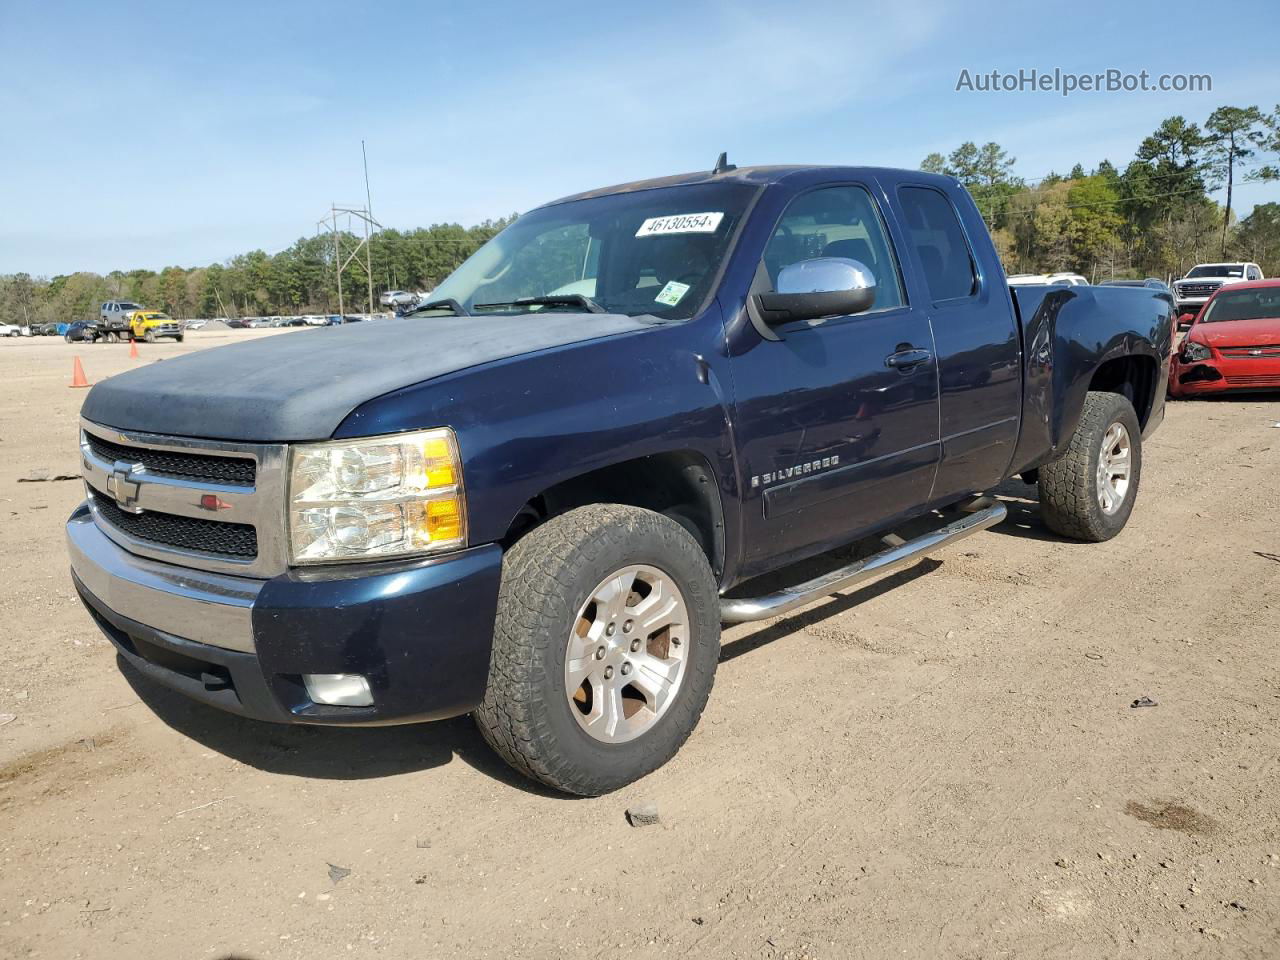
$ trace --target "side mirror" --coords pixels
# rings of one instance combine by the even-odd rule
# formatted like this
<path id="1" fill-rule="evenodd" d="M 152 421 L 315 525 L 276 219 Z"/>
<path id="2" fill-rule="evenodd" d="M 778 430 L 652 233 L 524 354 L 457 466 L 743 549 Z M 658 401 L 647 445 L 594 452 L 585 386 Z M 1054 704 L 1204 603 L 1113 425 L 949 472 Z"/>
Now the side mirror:
<path id="1" fill-rule="evenodd" d="M 791 264 L 779 272 L 774 292 L 757 294 L 756 306 L 764 323 L 773 326 L 791 322 L 860 313 L 872 307 L 876 296 L 876 280 L 871 270 L 858 260 L 835 257 L 820 257 Z"/>

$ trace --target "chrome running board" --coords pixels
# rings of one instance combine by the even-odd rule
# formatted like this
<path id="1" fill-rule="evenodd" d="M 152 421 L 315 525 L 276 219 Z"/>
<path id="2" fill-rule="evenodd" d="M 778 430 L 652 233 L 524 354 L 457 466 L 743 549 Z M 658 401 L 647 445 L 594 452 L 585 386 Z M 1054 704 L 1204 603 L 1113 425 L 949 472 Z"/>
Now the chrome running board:
<path id="1" fill-rule="evenodd" d="M 871 578 L 905 566 L 941 546 L 956 542 L 1001 522 L 1008 515 L 1004 503 L 983 503 L 965 516 L 929 533 L 906 542 L 891 534 L 885 537 L 890 547 L 873 555 L 803 583 L 761 597 L 721 600 L 721 620 L 725 623 L 742 623 L 762 620 L 782 615 Z"/>

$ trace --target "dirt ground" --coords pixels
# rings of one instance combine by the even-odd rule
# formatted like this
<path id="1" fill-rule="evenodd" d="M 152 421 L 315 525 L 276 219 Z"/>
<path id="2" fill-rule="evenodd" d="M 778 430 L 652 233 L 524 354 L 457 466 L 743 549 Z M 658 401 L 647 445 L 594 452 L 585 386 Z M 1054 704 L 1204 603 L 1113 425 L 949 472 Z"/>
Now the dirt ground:
<path id="1" fill-rule="evenodd" d="M 61 525 L 83 495 L 79 481 L 19 482 L 26 476 L 76 474 L 76 416 L 85 391 L 68 389 L 74 354 L 92 379 L 254 333 L 227 331 L 149 347 L 133 362 L 124 346 L 0 340 L 0 714 L 15 716 L 0 727 L 0 958 L 548 957 L 949 958 L 1280 957 L 1280 397 L 1175 403 L 1147 449 L 1140 501 L 1127 531 L 1107 545 L 1079 545 L 1054 538 L 1037 520 L 1034 487 L 1006 484 L 1010 520 L 898 575 L 777 621 L 727 629 L 717 685 L 701 725 L 673 763 L 618 794 L 588 801 L 547 794 L 516 777 L 488 752 L 469 719 L 416 727 L 345 731 L 261 726 L 190 703 L 127 672 L 80 607 L 69 582 Z M 661 825 L 632 829 L 623 811 L 639 801 L 658 805 Z"/>

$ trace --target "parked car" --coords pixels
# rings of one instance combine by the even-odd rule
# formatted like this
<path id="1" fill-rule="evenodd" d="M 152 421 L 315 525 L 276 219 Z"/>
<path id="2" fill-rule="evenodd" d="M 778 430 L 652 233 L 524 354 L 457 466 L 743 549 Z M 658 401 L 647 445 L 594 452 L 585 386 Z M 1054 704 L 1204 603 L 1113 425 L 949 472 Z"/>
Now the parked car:
<path id="1" fill-rule="evenodd" d="M 129 333 L 131 339 L 141 339 L 149 343 L 153 343 L 162 338 L 171 338 L 177 342 L 184 342 L 184 327 L 164 312 L 140 309 L 130 314 Z"/>
<path id="2" fill-rule="evenodd" d="M 1017 274 L 1007 277 L 1008 284 L 1012 286 L 1035 285 L 1058 285 L 1065 286 L 1088 285 L 1087 279 L 1081 275 L 1067 272 L 1045 274 Z"/>
<path id="3" fill-rule="evenodd" d="M 54 322 L 39 325 L 36 329 L 36 334 L 42 336 L 56 336 L 61 335 L 59 328 L 59 324 Z"/>
<path id="4" fill-rule="evenodd" d="M 80 321 L 69 324 L 64 334 L 64 339 L 68 342 L 86 342 L 93 343 L 102 337 L 102 331 L 96 325 Z"/>
<path id="5" fill-rule="evenodd" d="M 343 317 L 340 315 L 327 315 L 325 319 L 325 324 L 329 326 L 340 326 L 343 322 Z"/>
<path id="6" fill-rule="evenodd" d="M 0 337 L 18 337 L 22 335 L 22 329 L 19 325 L 0 322 Z"/>
<path id="7" fill-rule="evenodd" d="M 81 457 L 89 497 L 66 524 L 75 588 L 123 659 L 148 678 L 229 712 L 276 722 L 351 725 L 422 721 L 473 712 L 485 738 L 514 768 L 562 792 L 594 795 L 619 788 L 665 763 L 692 732 L 709 696 L 720 655 L 721 625 L 777 617 L 1001 522 L 1006 506 L 982 495 L 1015 475 L 1039 484 L 1040 514 L 1050 531 L 1084 541 L 1105 541 L 1123 530 L 1141 489 L 1143 441 L 1163 420 L 1173 306 L 1154 290 L 1008 286 L 974 200 L 954 179 L 913 171 L 833 167 L 725 167 L 712 172 L 627 184 L 566 198 L 521 216 L 458 268 L 417 313 L 402 319 L 210 349 L 100 380 L 83 402 Z M 758 577 L 868 537 L 885 537 L 880 552 L 802 583 L 751 590 Z M 888 537 L 910 519 L 928 532 Z M 183 472 L 165 475 L 180 452 Z"/>
<path id="8" fill-rule="evenodd" d="M 201 318 L 199 319 L 188 319 L 184 321 L 184 328 L 188 330 L 196 330 L 203 329 L 208 323 L 208 318 Z"/>
<path id="9" fill-rule="evenodd" d="M 1225 284 L 1213 294 L 1196 318 L 1177 352 L 1172 358 L 1169 388 L 1172 397 L 1188 397 L 1236 391 L 1280 389 L 1280 279 Z"/>
<path id="10" fill-rule="evenodd" d="M 245 319 L 244 326 L 251 329 L 257 329 L 268 328 L 272 325 L 270 319 L 265 317 L 254 317 Z"/>
<path id="11" fill-rule="evenodd" d="M 227 318 L 224 322 L 227 327 L 231 329 L 242 329 L 246 327 L 246 321 L 241 318 Z"/>
<path id="12" fill-rule="evenodd" d="M 131 338 L 130 320 L 134 311 L 143 309 L 140 305 L 131 301 L 119 300 L 102 302 L 97 326 L 99 338 L 109 342 L 115 342 Z"/>
<path id="13" fill-rule="evenodd" d="M 1179 322 L 1186 326 L 1212 296 L 1221 286 L 1265 279 L 1257 264 L 1244 262 L 1230 263 L 1205 263 L 1194 266 L 1182 279 L 1174 281 L 1173 285 Z"/>
<path id="14" fill-rule="evenodd" d="M 1157 278 L 1147 278 L 1143 279 L 1113 279 L 1101 281 L 1099 285 L 1104 286 L 1121 286 L 1140 287 L 1158 290 L 1172 295 L 1172 288 L 1163 281 Z"/>

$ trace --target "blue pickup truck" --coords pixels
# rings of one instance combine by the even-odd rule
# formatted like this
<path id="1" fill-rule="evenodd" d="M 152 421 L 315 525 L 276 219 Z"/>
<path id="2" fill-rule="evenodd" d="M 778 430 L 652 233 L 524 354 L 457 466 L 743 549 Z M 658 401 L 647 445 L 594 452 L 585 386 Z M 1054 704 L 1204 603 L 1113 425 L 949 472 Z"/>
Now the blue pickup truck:
<path id="1" fill-rule="evenodd" d="M 732 167 L 722 161 L 714 171 L 631 183 L 563 198 L 520 217 L 449 276 L 409 317 L 298 333 L 196 353 L 106 379 L 82 406 L 81 451 L 87 498 L 66 524 L 74 583 L 90 615 L 136 671 L 207 704 L 268 722 L 344 725 L 417 722 L 472 713 L 488 743 L 516 769 L 558 790 L 591 796 L 619 788 L 665 763 L 693 731 L 713 686 L 722 625 L 779 616 L 1002 521 L 1006 507 L 989 493 L 1013 476 L 1038 485 L 1043 522 L 1060 536 L 1102 542 L 1124 528 L 1140 490 L 1143 440 L 1163 419 L 1173 304 L 1163 291 L 1113 287 L 1009 287 L 976 206 L 954 179 L 911 171 L 825 166 Z M 783 569 L 858 540 L 874 545 L 858 561 L 794 584 Z M 751 582 L 767 572 L 790 585 L 761 592 Z"/>

